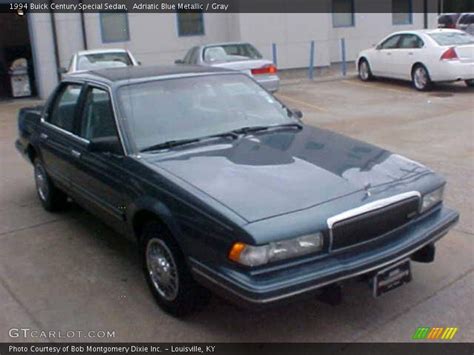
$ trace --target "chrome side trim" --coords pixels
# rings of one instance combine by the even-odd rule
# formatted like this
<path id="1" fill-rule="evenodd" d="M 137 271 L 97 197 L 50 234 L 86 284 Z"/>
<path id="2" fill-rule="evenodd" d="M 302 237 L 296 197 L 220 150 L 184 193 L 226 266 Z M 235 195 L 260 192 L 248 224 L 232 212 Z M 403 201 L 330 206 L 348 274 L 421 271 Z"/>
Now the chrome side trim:
<path id="1" fill-rule="evenodd" d="M 260 304 L 264 304 L 273 302 L 315 290 L 322 287 L 341 281 L 362 275 L 397 262 L 398 261 L 405 259 L 420 249 L 431 243 L 436 241 L 446 234 L 453 225 L 457 223 L 457 220 L 451 220 L 447 226 L 437 233 L 431 238 L 423 243 L 400 256 L 393 259 L 369 268 L 337 278 L 301 289 L 281 295 L 262 299 L 257 299 L 243 295 L 237 291 L 228 286 L 223 284 L 219 281 L 193 266 L 192 271 L 196 273 L 222 288 L 237 296 L 239 298 L 251 303 Z"/>
<path id="2" fill-rule="evenodd" d="M 87 144 L 89 143 L 89 140 L 83 138 L 77 135 L 73 134 L 73 133 L 55 125 L 48 122 L 44 119 L 44 116 L 42 116 L 40 121 L 43 124 L 50 128 L 51 128 L 59 132 L 68 136 L 81 142 Z"/>
<path id="3" fill-rule="evenodd" d="M 408 192 L 392 196 L 388 198 L 377 200 L 350 210 L 345 211 L 337 215 L 331 217 L 327 219 L 327 223 L 329 232 L 329 251 L 333 250 L 332 249 L 333 243 L 333 235 L 332 228 L 336 223 L 356 216 L 382 208 L 409 198 L 415 197 L 419 197 L 419 203 L 421 203 L 421 193 L 417 191 Z"/>

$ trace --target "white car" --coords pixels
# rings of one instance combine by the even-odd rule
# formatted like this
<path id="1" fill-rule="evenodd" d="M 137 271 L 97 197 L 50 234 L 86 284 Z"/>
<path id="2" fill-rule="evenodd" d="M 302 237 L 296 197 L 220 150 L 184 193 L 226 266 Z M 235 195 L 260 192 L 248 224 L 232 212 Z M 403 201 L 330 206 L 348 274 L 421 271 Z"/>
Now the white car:
<path id="1" fill-rule="evenodd" d="M 68 69 L 62 69 L 61 72 L 69 74 L 77 72 L 86 71 L 110 67 L 138 66 L 140 64 L 128 50 L 122 49 L 99 49 L 95 50 L 79 51 L 72 56 Z"/>
<path id="2" fill-rule="evenodd" d="M 462 80 L 470 87 L 474 86 L 474 37 L 463 31 L 448 29 L 404 31 L 394 33 L 384 38 L 376 47 L 362 51 L 359 55 L 356 62 L 360 80 L 369 81 L 375 77 L 385 77 L 412 81 L 415 88 L 420 91 L 429 90 L 434 82 L 446 82 Z"/>

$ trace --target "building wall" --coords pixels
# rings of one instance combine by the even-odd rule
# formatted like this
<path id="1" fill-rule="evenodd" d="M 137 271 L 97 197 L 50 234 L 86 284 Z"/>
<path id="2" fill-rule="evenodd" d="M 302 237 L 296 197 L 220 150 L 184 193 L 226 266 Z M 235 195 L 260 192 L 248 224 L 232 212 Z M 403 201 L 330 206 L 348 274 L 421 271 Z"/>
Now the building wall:
<path id="1" fill-rule="evenodd" d="M 143 65 L 166 64 L 173 63 L 175 59 L 183 58 L 188 49 L 195 45 L 214 42 L 237 41 L 247 41 L 253 43 L 266 58 L 272 59 L 272 44 L 275 43 L 277 48 L 277 64 L 280 69 L 307 67 L 309 63 L 310 41 L 315 40 L 315 66 L 325 66 L 341 61 L 340 38 L 346 39 L 347 60 L 354 60 L 360 50 L 371 46 L 390 33 L 399 30 L 424 28 L 423 13 L 413 13 L 413 23 L 408 25 L 392 25 L 392 13 L 356 13 L 354 19 L 354 27 L 333 28 L 333 13 L 289 14 L 204 14 L 204 35 L 180 37 L 177 31 L 177 14 L 128 14 L 130 40 L 125 42 L 103 43 L 101 34 L 100 13 L 87 13 L 84 17 L 89 49 L 106 48 L 125 48 L 130 50 Z M 33 34 L 33 49 L 35 53 L 40 96 L 44 97 L 49 94 L 57 82 L 51 26 L 49 14 L 30 14 L 31 30 Z M 73 53 L 84 48 L 79 14 L 56 14 L 56 25 L 58 33 L 58 43 L 61 66 L 67 67 Z M 433 3 L 430 2 L 429 27 L 435 27 L 437 17 Z M 419 3 L 424 0 L 412 0 Z"/>
<path id="2" fill-rule="evenodd" d="M 96 13 L 92 13 L 85 16 L 87 32 L 88 45 L 90 49 L 101 48 L 125 48 L 130 50 L 135 56 L 140 61 L 145 65 L 154 64 L 168 64 L 173 63 L 175 59 L 179 59 L 183 58 L 188 49 L 195 45 L 213 42 L 222 42 L 234 39 L 230 30 L 230 18 L 236 15 L 222 14 L 215 14 L 207 13 L 203 14 L 204 18 L 204 35 L 179 37 L 177 30 L 177 18 L 176 14 L 128 14 L 130 37 L 130 41 L 115 43 L 102 43 L 100 24 L 100 15 Z"/>

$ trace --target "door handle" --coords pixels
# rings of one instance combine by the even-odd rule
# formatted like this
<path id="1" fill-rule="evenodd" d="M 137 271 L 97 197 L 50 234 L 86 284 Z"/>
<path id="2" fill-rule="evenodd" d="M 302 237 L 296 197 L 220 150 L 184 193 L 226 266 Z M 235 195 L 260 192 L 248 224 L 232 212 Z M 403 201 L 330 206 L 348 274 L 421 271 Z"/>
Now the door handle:
<path id="1" fill-rule="evenodd" d="M 389 52 L 385 53 L 389 56 L 393 54 Z"/>
<path id="2" fill-rule="evenodd" d="M 71 155 L 75 158 L 80 158 L 81 156 L 81 152 L 78 151 L 74 149 L 71 150 Z"/>
<path id="3" fill-rule="evenodd" d="M 48 135 L 45 133 L 40 133 L 39 137 L 40 137 L 41 140 L 45 140 L 48 139 Z"/>
<path id="4" fill-rule="evenodd" d="M 414 53 L 413 52 L 409 52 L 408 55 L 413 55 Z"/>

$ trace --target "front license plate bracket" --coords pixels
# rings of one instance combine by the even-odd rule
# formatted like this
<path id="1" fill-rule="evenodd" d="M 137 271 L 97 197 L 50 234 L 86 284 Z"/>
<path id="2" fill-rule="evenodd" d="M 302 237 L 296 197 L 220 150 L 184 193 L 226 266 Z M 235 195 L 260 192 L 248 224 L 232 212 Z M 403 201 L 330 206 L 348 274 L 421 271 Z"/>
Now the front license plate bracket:
<path id="1" fill-rule="evenodd" d="M 405 259 L 397 263 L 391 265 L 383 269 L 378 271 L 375 275 L 372 280 L 373 296 L 378 297 L 399 287 L 411 281 L 412 277 L 410 261 L 409 259 Z"/>

